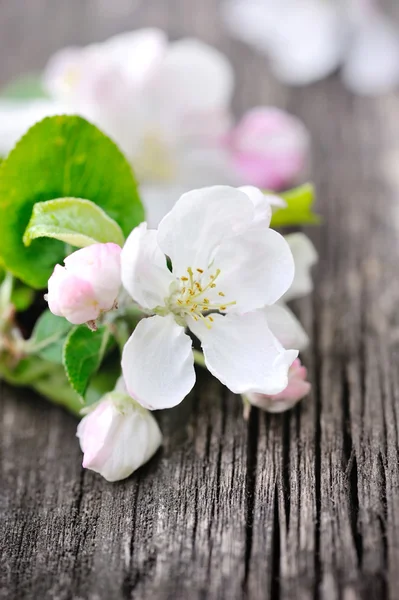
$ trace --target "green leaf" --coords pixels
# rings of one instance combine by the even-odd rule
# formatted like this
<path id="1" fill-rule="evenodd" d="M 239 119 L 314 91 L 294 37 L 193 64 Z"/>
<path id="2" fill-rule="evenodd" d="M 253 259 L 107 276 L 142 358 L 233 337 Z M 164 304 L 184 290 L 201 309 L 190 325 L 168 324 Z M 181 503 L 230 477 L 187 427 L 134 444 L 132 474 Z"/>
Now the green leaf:
<path id="1" fill-rule="evenodd" d="M 23 237 L 24 245 L 29 246 L 34 239 L 42 237 L 54 238 L 76 247 L 83 247 L 91 244 L 111 242 L 123 246 L 124 242 L 124 235 L 119 225 L 104 212 L 99 206 L 88 200 L 73 198 L 63 198 L 44 202 L 40 202 L 34 205 L 31 219 Z"/>
<path id="2" fill-rule="evenodd" d="M 43 87 L 41 74 L 32 73 L 23 75 L 13 80 L 3 88 L 0 93 L 0 97 L 3 99 L 12 100 L 23 100 L 43 98 L 47 98 L 48 96 Z"/>
<path id="3" fill-rule="evenodd" d="M 27 249 L 24 245 L 22 239 L 31 217 L 35 203 L 62 198 L 83 198 L 91 201 L 103 209 L 120 227 L 125 236 L 144 219 L 144 211 L 138 195 L 136 183 L 130 165 L 114 143 L 93 125 L 77 116 L 48 117 L 31 128 L 0 166 L 0 260 L 10 272 L 35 289 L 45 288 L 55 264 L 61 262 L 65 256 L 65 244 L 55 239 L 41 238 L 34 240 Z"/>
<path id="4" fill-rule="evenodd" d="M 27 343 L 27 351 L 31 354 L 35 354 L 53 363 L 62 364 L 63 347 L 68 334 L 73 326 L 64 318 L 53 315 L 49 310 L 45 310 L 36 323 L 30 339 Z"/>
<path id="5" fill-rule="evenodd" d="M 115 355 L 113 352 L 111 357 L 107 358 L 101 366 L 101 370 L 96 373 L 91 379 L 86 392 L 86 405 L 89 406 L 97 402 L 108 393 L 114 390 L 117 381 L 121 373 L 121 368 L 119 354 Z"/>
<path id="6" fill-rule="evenodd" d="M 74 390 L 78 393 L 80 397 L 84 398 L 91 377 L 97 372 L 108 349 L 112 340 L 109 328 L 104 326 L 93 332 L 85 326 L 79 326 L 71 331 L 66 340 L 63 352 L 63 362 L 69 382 Z"/>
<path id="7" fill-rule="evenodd" d="M 11 296 L 11 304 L 13 304 L 17 312 L 22 312 L 26 310 L 30 307 L 33 302 L 35 298 L 35 291 L 32 289 L 17 281 L 16 280 Z"/>
<path id="8" fill-rule="evenodd" d="M 301 225 L 312 225 L 320 223 L 320 217 L 313 212 L 312 208 L 315 198 L 314 187 L 310 184 L 305 184 L 283 193 L 279 194 L 287 203 L 287 207 L 279 209 L 273 214 L 271 222 L 271 227 L 279 227 Z"/>

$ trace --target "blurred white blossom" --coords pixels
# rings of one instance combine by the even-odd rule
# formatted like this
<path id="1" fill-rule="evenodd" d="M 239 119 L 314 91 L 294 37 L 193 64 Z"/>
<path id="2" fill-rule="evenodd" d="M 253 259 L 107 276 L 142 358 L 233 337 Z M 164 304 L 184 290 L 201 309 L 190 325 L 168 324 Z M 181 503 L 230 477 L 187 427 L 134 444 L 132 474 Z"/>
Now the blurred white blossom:
<path id="1" fill-rule="evenodd" d="M 306 85 L 325 78 L 341 66 L 343 70 L 342 77 L 346 86 L 355 93 L 367 95 L 377 95 L 394 89 L 399 83 L 399 31 L 389 19 L 383 15 L 375 0 L 349 0 L 345 2 L 336 0 L 244 0 L 226 0 L 222 10 L 228 30 L 234 35 L 268 56 L 271 67 L 277 78 L 290 85 Z"/>

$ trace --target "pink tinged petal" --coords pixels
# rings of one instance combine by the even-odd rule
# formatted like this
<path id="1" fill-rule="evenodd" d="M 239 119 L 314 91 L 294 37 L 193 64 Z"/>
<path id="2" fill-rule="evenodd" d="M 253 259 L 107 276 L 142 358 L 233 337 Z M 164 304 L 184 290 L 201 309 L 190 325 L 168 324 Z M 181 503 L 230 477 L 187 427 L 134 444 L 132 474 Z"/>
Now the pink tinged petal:
<path id="1" fill-rule="evenodd" d="M 192 191 L 185 194 L 180 198 L 170 212 L 161 222 L 158 229 L 158 243 L 163 252 L 171 258 L 174 273 L 179 276 L 186 274 L 187 267 L 206 269 L 213 258 L 216 248 L 224 238 L 231 236 L 235 228 L 244 227 L 253 221 L 254 213 L 253 205 L 246 194 L 234 188 L 226 186 L 216 186 Z"/>
<path id="2" fill-rule="evenodd" d="M 81 249 L 68 256 L 64 261 L 67 271 L 84 280 L 92 286 L 100 309 L 105 311 L 110 310 L 113 306 L 119 293 L 121 285 L 121 248 L 117 244 L 111 243 L 94 244 Z"/>
<path id="3" fill-rule="evenodd" d="M 309 343 L 309 338 L 298 319 L 288 307 L 278 304 L 265 307 L 263 310 L 266 316 L 269 328 L 285 349 L 294 348 L 300 352 L 306 349 Z"/>
<path id="4" fill-rule="evenodd" d="M 260 107 L 251 110 L 247 113 L 229 136 L 229 144 L 232 154 L 232 160 L 244 180 L 258 187 L 277 190 L 285 187 L 300 178 L 307 164 L 309 157 L 310 137 L 302 122 L 298 119 L 281 110 L 271 107 Z"/>
<path id="5" fill-rule="evenodd" d="M 294 276 L 294 263 L 292 254 L 287 243 L 281 235 L 273 230 L 264 228 L 262 222 L 231 238 L 223 241 L 215 255 L 214 266 L 220 270 L 220 274 L 217 280 L 217 285 L 214 291 L 224 293 L 223 300 L 226 304 L 233 302 L 237 303 L 227 308 L 231 312 L 245 312 L 257 309 L 276 302 L 291 286 Z"/>
<path id="6" fill-rule="evenodd" d="M 122 358 L 122 371 L 129 394 L 143 406 L 151 410 L 170 408 L 180 403 L 191 390 L 195 382 L 194 362 L 191 341 L 181 326 L 177 325 L 172 315 L 164 317 L 155 316 L 144 319 L 140 322 L 124 347 Z"/>
<path id="7" fill-rule="evenodd" d="M 268 412 L 277 413 L 288 410 L 294 406 L 302 399 L 310 393 L 311 388 L 311 384 L 306 380 L 307 376 L 307 372 L 306 368 L 302 366 L 300 360 L 296 359 L 289 370 L 289 378 L 287 387 L 283 391 L 278 394 L 273 395 L 269 395 L 253 393 L 245 394 L 252 405 L 256 406 Z"/>
<path id="8" fill-rule="evenodd" d="M 313 291 L 313 283 L 311 271 L 312 267 L 318 262 L 318 254 L 311 240 L 304 233 L 292 233 L 284 237 L 291 250 L 294 259 L 295 267 L 295 275 L 291 286 L 283 298 L 285 302 L 305 296 Z"/>
<path id="9" fill-rule="evenodd" d="M 213 323 L 209 330 L 202 321 L 188 323 L 191 331 L 200 339 L 204 353 L 206 365 L 210 372 L 232 391 L 236 393 L 245 393 L 249 390 L 272 394 L 278 393 L 287 387 L 288 381 L 288 369 L 297 356 L 298 352 L 294 350 L 285 350 L 271 332 L 265 316 L 260 310 L 242 315 L 212 315 Z"/>
<path id="10" fill-rule="evenodd" d="M 127 477 L 143 464 L 148 461 L 160 446 L 162 439 L 162 435 L 156 422 L 151 414 L 140 407 L 130 398 L 119 393 L 109 393 L 99 405 L 82 420 L 78 427 L 77 435 L 84 455 L 83 466 L 101 474 L 107 481 L 117 481 Z"/>
<path id="11" fill-rule="evenodd" d="M 112 403 L 105 401 L 99 404 L 94 411 L 90 413 L 82 419 L 78 426 L 77 435 L 80 440 L 81 448 L 84 454 L 83 463 L 84 468 L 94 468 L 99 465 L 100 459 L 100 454 L 103 449 L 108 433 L 112 426 L 113 419 L 116 411 Z"/>
<path id="12" fill-rule="evenodd" d="M 100 308 L 92 285 L 88 282 L 70 273 L 64 268 L 57 264 L 48 283 L 48 293 L 47 298 L 51 312 L 58 316 L 62 316 L 74 324 L 82 324 L 88 321 L 96 320 L 100 313 Z"/>
<path id="13" fill-rule="evenodd" d="M 166 298 L 169 294 L 169 287 L 176 279 L 168 269 L 165 256 L 158 246 L 157 241 L 157 232 L 153 230 L 147 230 L 147 223 L 143 223 L 134 229 L 128 238 L 122 251 L 121 258 L 122 281 L 125 288 L 136 302 L 145 308 L 153 309 L 158 306 L 163 306 Z"/>

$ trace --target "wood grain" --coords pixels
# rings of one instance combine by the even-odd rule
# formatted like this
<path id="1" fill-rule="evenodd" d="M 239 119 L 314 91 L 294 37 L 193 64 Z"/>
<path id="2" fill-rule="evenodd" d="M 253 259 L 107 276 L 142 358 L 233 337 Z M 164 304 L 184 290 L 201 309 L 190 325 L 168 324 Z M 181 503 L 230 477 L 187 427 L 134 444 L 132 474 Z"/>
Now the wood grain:
<path id="1" fill-rule="evenodd" d="M 27 391 L 1 387 L 0 422 L 0 537 L 1 543 L 0 598 L 99 600 L 150 598 L 156 600 L 268 599 L 273 600 L 397 599 L 399 586 L 398 344 L 399 340 L 399 99 L 396 94 L 379 100 L 356 99 L 344 90 L 337 76 L 302 90 L 287 90 L 270 78 L 265 60 L 243 45 L 228 38 L 222 28 L 216 1 L 160 0 L 68 0 L 0 0 L 0 84 L 19 72 L 42 68 L 48 56 L 60 46 L 103 39 L 125 29 L 156 25 L 167 29 L 172 37 L 197 35 L 228 53 L 237 71 L 237 91 L 234 104 L 238 114 L 253 105 L 276 103 L 302 118 L 311 131 L 314 144 L 313 170 L 318 192 L 318 208 L 324 218 L 324 226 L 308 232 L 320 252 L 315 294 L 295 305 L 314 341 L 305 358 L 313 383 L 313 393 L 296 411 L 278 417 L 253 412 L 248 424 L 242 420 L 239 400 L 208 376 L 201 375 L 197 390 L 177 409 L 161 416 L 167 442 L 155 458 L 128 481 L 113 485 L 80 468 L 81 456 L 75 436 L 76 420 Z"/>

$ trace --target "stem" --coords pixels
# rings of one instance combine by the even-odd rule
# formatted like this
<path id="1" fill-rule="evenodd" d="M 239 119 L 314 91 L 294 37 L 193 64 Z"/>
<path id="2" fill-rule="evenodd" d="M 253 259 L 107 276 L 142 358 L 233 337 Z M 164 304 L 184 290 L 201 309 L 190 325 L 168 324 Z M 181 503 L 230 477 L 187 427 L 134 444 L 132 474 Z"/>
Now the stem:
<path id="1" fill-rule="evenodd" d="M 252 407 L 252 406 L 248 398 L 243 393 L 241 396 L 243 404 L 243 417 L 245 421 L 248 421 L 249 419 Z"/>
<path id="2" fill-rule="evenodd" d="M 194 363 L 201 367 L 207 369 L 204 356 L 202 352 L 197 350 L 193 350 L 194 359 Z"/>

